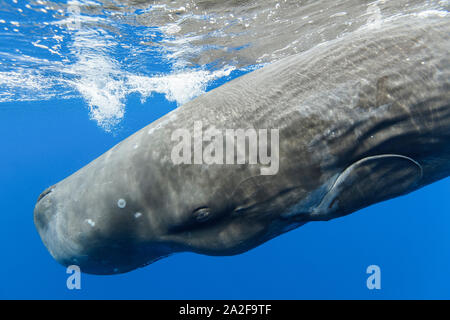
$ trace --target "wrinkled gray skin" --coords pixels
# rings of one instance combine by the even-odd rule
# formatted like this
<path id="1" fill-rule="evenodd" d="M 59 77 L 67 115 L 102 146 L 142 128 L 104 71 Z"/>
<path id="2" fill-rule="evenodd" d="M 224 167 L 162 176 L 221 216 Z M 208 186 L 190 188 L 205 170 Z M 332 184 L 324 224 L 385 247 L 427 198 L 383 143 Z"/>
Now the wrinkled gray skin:
<path id="1" fill-rule="evenodd" d="M 450 175 L 450 99 L 450 20 L 433 16 L 419 17 L 411 16 L 391 19 L 380 28 L 368 26 L 339 39 L 327 42 L 303 53 L 286 58 L 228 83 L 182 106 L 134 134 L 88 165 L 43 193 L 34 210 L 35 224 L 44 243 L 54 258 L 63 265 L 78 264 L 83 272 L 98 274 L 123 273 L 143 266 L 175 252 L 190 251 L 210 255 L 232 255 L 242 253 L 270 239 L 310 221 L 327 220 L 345 215 L 377 202 L 405 194 Z M 280 141 L 279 173 L 272 176 L 260 176 L 260 165 L 173 165 L 170 155 L 175 144 L 170 137 L 176 128 L 192 129 L 195 121 L 201 120 L 205 129 L 211 126 L 221 129 L 253 128 L 279 129 Z"/>

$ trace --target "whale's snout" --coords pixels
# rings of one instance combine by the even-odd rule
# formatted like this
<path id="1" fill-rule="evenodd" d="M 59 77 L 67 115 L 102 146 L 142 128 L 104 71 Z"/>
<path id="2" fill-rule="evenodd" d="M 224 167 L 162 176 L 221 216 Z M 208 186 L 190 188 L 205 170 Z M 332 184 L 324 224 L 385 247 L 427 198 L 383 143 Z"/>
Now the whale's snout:
<path id="1" fill-rule="evenodd" d="M 79 193 L 71 192 L 63 182 L 45 189 L 39 196 L 34 209 L 34 222 L 41 239 L 53 258 L 63 266 L 76 265 L 85 273 L 104 275 L 127 272 L 155 261 L 172 253 L 174 249 L 171 245 L 155 237 L 147 237 L 142 230 L 150 230 L 149 222 L 146 220 L 145 211 L 138 207 L 129 212 L 128 208 L 133 206 L 130 200 L 125 205 L 120 206 L 113 200 L 100 201 L 96 198 L 91 201 L 85 197 L 81 198 Z"/>
<path id="2" fill-rule="evenodd" d="M 64 213 L 66 212 L 59 201 L 57 187 L 54 185 L 44 190 L 38 197 L 34 210 L 34 223 L 42 241 L 53 258 L 61 264 L 65 266 L 73 264 L 77 264 L 81 252 L 80 247 L 69 235 L 71 229 L 76 227 L 75 225 L 68 223 L 66 215 Z"/>

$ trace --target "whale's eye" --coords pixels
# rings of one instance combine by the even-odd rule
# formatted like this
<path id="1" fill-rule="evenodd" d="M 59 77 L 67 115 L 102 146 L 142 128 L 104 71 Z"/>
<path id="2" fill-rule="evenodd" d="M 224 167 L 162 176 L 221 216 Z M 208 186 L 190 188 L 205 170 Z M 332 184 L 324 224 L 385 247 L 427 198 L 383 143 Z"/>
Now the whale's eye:
<path id="1" fill-rule="evenodd" d="M 201 228 L 206 226 L 213 219 L 214 215 L 212 211 L 209 207 L 203 206 L 191 211 L 184 221 L 181 221 L 171 226 L 170 229 L 171 232 L 180 232 L 191 231 L 197 228 Z"/>
<path id="2" fill-rule="evenodd" d="M 196 220 L 200 222 L 207 221 L 210 217 L 211 210 L 207 207 L 201 207 L 196 209 L 195 209 L 193 213 Z"/>

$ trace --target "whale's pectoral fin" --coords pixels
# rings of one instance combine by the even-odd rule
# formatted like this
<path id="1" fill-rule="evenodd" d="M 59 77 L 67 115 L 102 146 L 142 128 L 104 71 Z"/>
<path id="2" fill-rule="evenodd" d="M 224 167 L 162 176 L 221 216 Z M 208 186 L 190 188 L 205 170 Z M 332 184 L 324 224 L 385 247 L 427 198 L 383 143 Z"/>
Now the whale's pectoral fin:
<path id="1" fill-rule="evenodd" d="M 422 177 L 422 168 L 419 163 L 408 157 L 399 155 L 389 154 L 384 155 L 379 155 L 365 158 L 356 162 L 343 171 L 338 177 L 327 194 L 326 194 L 317 208 L 311 213 L 310 218 L 313 220 L 327 220 L 345 215 L 375 203 L 408 193 L 416 189 Z"/>

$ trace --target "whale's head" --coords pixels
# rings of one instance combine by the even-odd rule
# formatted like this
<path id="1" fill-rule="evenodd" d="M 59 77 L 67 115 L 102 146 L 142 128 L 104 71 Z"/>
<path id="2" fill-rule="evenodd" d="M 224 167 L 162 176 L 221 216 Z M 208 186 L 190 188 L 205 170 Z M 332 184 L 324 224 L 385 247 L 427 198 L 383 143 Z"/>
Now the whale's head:
<path id="1" fill-rule="evenodd" d="M 206 170 L 200 165 L 174 165 L 168 158 L 169 152 L 159 145 L 158 149 L 141 141 L 136 149 L 136 138 L 122 143 L 70 176 L 44 191 L 39 197 L 34 210 L 34 222 L 43 242 L 53 257 L 64 266 L 78 265 L 82 272 L 96 274 L 114 274 L 127 272 L 146 265 L 176 252 L 187 251 L 211 255 L 229 255 L 241 253 L 261 243 L 268 232 L 268 225 L 272 220 L 269 213 L 265 214 L 253 203 L 246 200 L 256 198 L 238 186 L 246 186 L 248 182 L 243 183 L 245 170 L 235 166 L 212 166 Z M 159 150 L 149 154 L 143 150 Z"/>
<path id="2" fill-rule="evenodd" d="M 94 274 L 114 274 L 127 272 L 153 262 L 169 255 L 178 249 L 177 244 L 162 240 L 162 235 L 157 226 L 162 228 L 163 223 L 152 222 L 146 211 L 136 208 L 131 201 L 125 197 L 116 199 L 110 198 L 111 203 L 106 199 L 94 195 L 86 197 L 75 190 L 71 196 L 67 194 L 68 190 L 63 180 L 62 186 L 58 184 L 47 189 L 40 195 L 34 210 L 34 222 L 43 242 L 54 259 L 64 266 L 75 265 L 79 266 L 82 272 Z"/>

